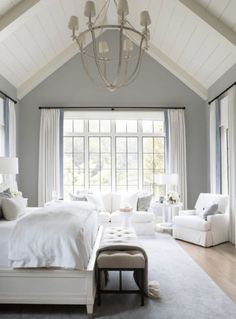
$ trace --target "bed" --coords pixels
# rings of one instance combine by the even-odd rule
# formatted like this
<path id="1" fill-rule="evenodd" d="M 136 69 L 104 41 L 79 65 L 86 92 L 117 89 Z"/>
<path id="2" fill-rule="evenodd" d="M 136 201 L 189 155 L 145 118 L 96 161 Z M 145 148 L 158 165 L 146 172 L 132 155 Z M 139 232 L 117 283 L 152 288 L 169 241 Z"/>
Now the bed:
<path id="1" fill-rule="evenodd" d="M 102 227 L 98 228 L 96 239 L 90 257 L 88 264 L 84 270 L 56 268 L 22 268 L 14 269 L 9 266 L 8 253 L 8 243 L 9 237 L 17 221 L 10 221 L 0 220 L 0 303 L 46 304 L 67 304 L 86 305 L 88 314 L 92 314 L 96 291 L 94 267 L 95 269 L 96 254 L 100 241 L 102 233 Z M 94 222 L 94 217 L 92 214 L 87 223 Z M 33 214 L 35 209 L 28 209 L 28 213 Z M 86 224 L 85 229 L 86 232 Z"/>

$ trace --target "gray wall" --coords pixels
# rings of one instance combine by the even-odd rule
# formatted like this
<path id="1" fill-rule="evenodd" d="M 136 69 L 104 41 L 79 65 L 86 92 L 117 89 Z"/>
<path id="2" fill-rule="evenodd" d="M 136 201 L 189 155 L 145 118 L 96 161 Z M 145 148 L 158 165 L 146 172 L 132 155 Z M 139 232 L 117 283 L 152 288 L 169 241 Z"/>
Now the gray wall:
<path id="1" fill-rule="evenodd" d="M 115 106 L 154 106 L 164 107 L 177 106 L 186 106 L 187 153 L 188 185 L 189 208 L 193 206 L 199 193 L 207 190 L 207 167 L 206 169 L 207 157 L 206 152 L 207 146 L 206 139 L 205 102 L 197 95 L 163 67 L 147 55 L 144 58 L 141 72 L 137 80 L 130 86 L 112 93 L 97 88 L 92 84 L 83 71 L 79 56 L 77 55 L 64 65 L 32 91 L 20 101 L 20 115 L 19 119 L 20 131 L 19 147 L 20 167 L 20 181 L 19 185 L 25 197 L 29 197 L 29 203 L 33 205 L 37 204 L 37 182 L 38 160 L 38 147 L 39 135 L 40 113 L 37 106 L 92 106 L 90 105 Z"/>
<path id="2" fill-rule="evenodd" d="M 4 92 L 6 94 L 15 99 L 16 99 L 17 91 L 16 93 L 16 88 L 2 76 L 0 74 L 0 90 Z"/>
<path id="3" fill-rule="evenodd" d="M 208 99 L 210 100 L 214 98 L 228 87 L 236 81 L 236 65 L 235 63 L 233 67 L 232 67 L 219 79 L 209 88 L 208 93 Z"/>

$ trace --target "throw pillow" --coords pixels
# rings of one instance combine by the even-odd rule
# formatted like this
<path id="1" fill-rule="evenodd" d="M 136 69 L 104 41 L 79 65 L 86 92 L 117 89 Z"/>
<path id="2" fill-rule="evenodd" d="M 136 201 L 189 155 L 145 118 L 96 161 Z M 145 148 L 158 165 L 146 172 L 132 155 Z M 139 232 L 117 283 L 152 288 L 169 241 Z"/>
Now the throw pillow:
<path id="1" fill-rule="evenodd" d="M 143 196 L 138 198 L 137 207 L 137 211 L 148 211 L 153 195 L 154 194 L 150 194 L 150 195 Z"/>
<path id="2" fill-rule="evenodd" d="M 12 198 L 12 195 L 10 191 L 10 188 L 7 189 L 0 193 L 0 219 L 3 218 L 3 214 L 1 206 L 2 206 L 2 200 L 5 198 Z"/>
<path id="3" fill-rule="evenodd" d="M 135 212 L 137 208 L 138 194 L 138 192 L 134 192 L 136 193 L 126 193 L 122 194 L 121 198 L 120 207 L 124 207 L 128 206 L 132 207 L 132 208 Z"/>
<path id="4" fill-rule="evenodd" d="M 214 204 L 209 207 L 210 208 L 205 209 L 202 215 L 203 219 L 207 220 L 207 217 L 211 215 L 215 215 L 218 211 L 218 204 Z"/>
<path id="5" fill-rule="evenodd" d="M 97 211 L 100 212 L 105 211 L 105 209 L 101 194 L 99 193 L 96 193 L 92 194 L 87 194 L 87 198 L 88 202 L 92 203 L 96 208 Z"/>
<path id="6" fill-rule="evenodd" d="M 2 210 L 4 218 L 9 221 L 17 219 L 17 218 L 25 213 L 25 206 L 22 202 L 17 199 L 13 198 L 6 198 L 2 199 Z"/>
<path id="7" fill-rule="evenodd" d="M 85 195 L 78 195 L 70 193 L 69 192 L 69 196 L 72 201 L 87 201 L 87 199 Z"/>

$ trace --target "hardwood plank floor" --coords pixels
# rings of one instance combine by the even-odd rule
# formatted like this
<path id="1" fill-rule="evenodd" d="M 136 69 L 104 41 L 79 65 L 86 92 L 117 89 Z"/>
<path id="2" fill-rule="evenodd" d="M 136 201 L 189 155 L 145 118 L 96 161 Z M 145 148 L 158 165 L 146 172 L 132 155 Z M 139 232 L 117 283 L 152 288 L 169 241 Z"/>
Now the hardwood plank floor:
<path id="1" fill-rule="evenodd" d="M 179 245 L 201 266 L 203 270 L 207 272 L 208 274 L 223 291 L 236 303 L 236 250 L 234 245 L 230 243 L 225 243 L 214 247 L 208 248 L 201 247 L 196 245 L 185 242 L 184 241 L 176 240 Z"/>

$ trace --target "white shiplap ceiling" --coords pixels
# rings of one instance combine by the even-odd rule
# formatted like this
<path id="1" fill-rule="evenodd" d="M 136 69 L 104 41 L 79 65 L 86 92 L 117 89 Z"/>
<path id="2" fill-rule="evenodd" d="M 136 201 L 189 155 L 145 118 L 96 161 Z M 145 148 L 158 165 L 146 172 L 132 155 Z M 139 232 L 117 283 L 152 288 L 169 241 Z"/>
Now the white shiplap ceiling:
<path id="1" fill-rule="evenodd" d="M 207 89 L 236 62 L 236 0 L 128 0 L 130 9 L 129 21 L 139 28 L 139 15 L 142 10 L 148 9 L 151 15 L 152 22 L 151 29 L 151 42 L 149 54 L 153 57 L 203 98 L 207 99 Z M 67 25 L 70 15 L 78 15 L 80 19 L 80 29 L 85 29 L 85 19 L 83 13 L 85 0 L 0 0 L 0 73 L 16 87 L 19 100 L 43 80 L 78 52 L 76 45 L 72 43 Z M 95 0 L 97 13 L 106 0 Z"/>

